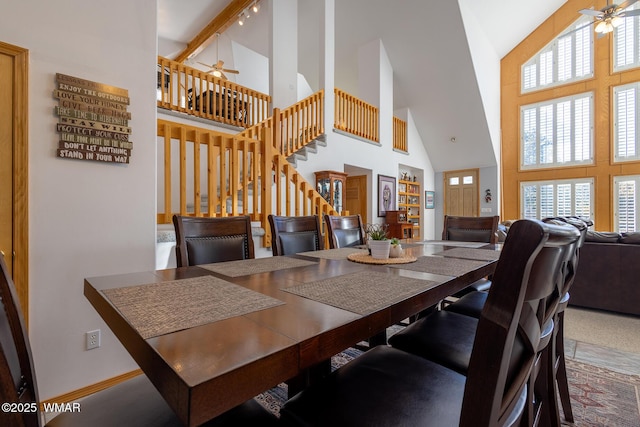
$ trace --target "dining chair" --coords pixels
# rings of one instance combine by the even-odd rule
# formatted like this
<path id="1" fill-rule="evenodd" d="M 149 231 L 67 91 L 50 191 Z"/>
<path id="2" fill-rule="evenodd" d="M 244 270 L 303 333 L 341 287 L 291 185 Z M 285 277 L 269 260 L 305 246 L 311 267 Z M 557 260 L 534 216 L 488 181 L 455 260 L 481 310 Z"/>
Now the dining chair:
<path id="1" fill-rule="evenodd" d="M 325 214 L 324 218 L 327 228 L 328 238 L 330 249 L 349 247 L 366 244 L 366 236 L 362 219 L 360 215 L 336 216 Z"/>
<path id="2" fill-rule="evenodd" d="M 557 411 L 557 399 L 550 399 L 549 387 L 544 383 L 550 378 L 546 374 L 544 351 L 549 347 L 553 337 L 554 321 L 553 315 L 559 302 L 566 263 L 572 253 L 581 234 L 572 226 L 540 223 L 547 231 L 548 237 L 534 262 L 530 273 L 523 311 L 530 314 L 526 320 L 520 320 L 519 329 L 524 333 L 537 338 L 525 344 L 532 354 L 534 362 L 529 372 L 525 415 L 528 425 L 532 425 L 536 414 L 541 410 L 545 421 L 549 420 L 550 425 L 556 425 L 551 419 Z M 500 314 L 492 311 L 489 302 L 498 290 L 493 287 L 487 292 L 473 292 L 486 298 L 479 313 L 475 316 L 459 313 L 449 309 L 453 304 L 446 309 L 419 320 L 390 338 L 389 342 L 393 347 L 416 354 L 449 367 L 463 374 L 468 372 L 476 338 L 476 330 L 484 316 L 495 316 Z M 517 340 L 517 344 L 524 345 Z"/>
<path id="3" fill-rule="evenodd" d="M 324 249 L 324 241 L 321 231 L 319 219 L 317 215 L 307 216 L 280 216 L 268 215 L 272 237 L 272 250 L 273 256 L 291 255 L 302 252 L 320 250 Z"/>
<path id="4" fill-rule="evenodd" d="M 445 215 L 444 220 L 444 224 L 442 240 L 462 241 L 473 242 L 482 242 L 494 244 L 497 243 L 497 232 L 499 216 L 481 217 L 453 216 Z"/>
<path id="5" fill-rule="evenodd" d="M 584 242 L 588 228 L 594 223 L 588 218 L 572 216 L 545 218 L 542 222 L 554 224 L 569 224 L 575 227 L 580 233 L 580 237 L 573 247 L 568 249 L 565 255 L 562 287 L 559 291 L 560 296 L 553 319 L 553 334 L 549 347 L 545 347 L 541 378 L 547 378 L 546 387 L 539 391 L 547 391 L 551 402 L 556 402 L 552 396 L 559 396 L 563 411 L 564 417 L 567 422 L 573 422 L 573 414 L 571 406 L 565 360 L 564 339 L 564 313 L 570 297 L 569 291 L 574 280 L 577 269 L 580 249 Z M 471 292 L 452 304 L 447 306 L 445 310 L 478 318 L 480 315 L 487 297 L 487 292 Z M 552 413 L 551 417 L 559 417 L 559 413 Z M 551 408 L 559 411 L 559 407 L 554 408 L 552 403 Z"/>
<path id="6" fill-rule="evenodd" d="M 546 219 L 542 220 L 546 222 L 555 221 L 561 221 L 570 224 L 578 229 L 581 237 L 575 246 L 575 250 L 565 267 L 564 285 L 561 298 L 555 311 L 553 336 L 544 367 L 547 371 L 547 381 L 552 388 L 550 392 L 554 397 L 558 395 L 565 420 L 570 423 L 574 422 L 573 412 L 571 404 L 566 367 L 564 340 L 564 315 L 570 299 L 570 289 L 574 281 L 578 266 L 580 250 L 586 238 L 587 229 L 594 224 L 590 219 L 576 216 L 566 216 Z"/>
<path id="7" fill-rule="evenodd" d="M 250 216 L 216 217 L 212 218 L 204 217 L 193 217 L 174 215 L 173 220 L 176 236 L 176 258 L 178 267 L 206 264 L 218 262 L 255 258 Z"/>
<path id="8" fill-rule="evenodd" d="M 0 402 L 27 410 L 0 412 L 0 425 L 15 427 L 39 427 L 43 425 L 43 414 L 40 410 L 40 404 L 32 354 L 28 337 L 14 284 L 8 272 L 4 257 L 0 257 Z M 184 426 L 146 376 L 140 375 L 133 378 L 93 394 L 78 401 L 81 411 L 61 413 L 46 423 L 46 427 L 140 427 L 157 427 Z M 209 427 L 246 425 L 277 426 L 277 418 L 264 408 L 256 400 L 252 399 L 203 425 Z"/>
<path id="9" fill-rule="evenodd" d="M 482 242 L 492 244 L 498 243 L 498 228 L 499 216 L 483 217 L 449 216 L 445 214 L 442 240 L 476 242 Z M 458 298 L 472 291 L 485 291 L 489 289 L 491 285 L 491 278 L 483 278 L 451 296 Z M 447 305 L 452 301 L 446 297 L 443 301 L 442 307 Z"/>
<path id="10" fill-rule="evenodd" d="M 519 324 L 528 325 L 534 313 L 525 307 L 525 297 L 540 292 L 536 287 L 530 289 L 529 273 L 549 235 L 549 227 L 539 221 L 521 220 L 514 224 L 506 240 L 494 273 L 493 287 L 487 302 L 488 312 L 478 320 L 474 332 L 475 339 L 465 375 L 419 355 L 388 346 L 378 346 L 358 357 L 287 401 L 280 411 L 281 420 L 291 425 L 319 426 L 340 425 L 367 426 L 429 425 L 446 426 L 503 426 L 516 424 L 523 414 L 526 401 L 528 376 L 534 361 L 537 336 L 534 330 L 519 328 Z"/>

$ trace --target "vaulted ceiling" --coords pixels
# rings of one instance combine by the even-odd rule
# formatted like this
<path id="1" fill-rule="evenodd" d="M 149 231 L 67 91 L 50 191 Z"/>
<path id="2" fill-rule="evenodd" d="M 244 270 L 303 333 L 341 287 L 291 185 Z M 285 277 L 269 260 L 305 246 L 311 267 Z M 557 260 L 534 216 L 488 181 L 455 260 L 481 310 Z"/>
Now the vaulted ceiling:
<path id="1" fill-rule="evenodd" d="M 541 3 L 522 0 L 463 0 L 446 2 L 431 0 L 335 0 L 336 86 L 350 91 L 357 79 L 357 49 L 372 40 L 381 39 L 394 71 L 394 108 L 409 108 L 436 171 L 497 166 L 491 140 L 499 137 L 499 114 L 491 114 L 492 105 L 499 104 L 499 60 L 568 0 L 547 0 Z M 189 42 L 229 5 L 232 0 L 158 0 L 158 21 L 159 55 L 171 56 L 183 51 Z M 235 24 L 226 29 L 225 36 L 267 57 L 269 40 L 266 12 L 253 17 L 243 28 Z M 313 25 L 318 12 L 318 0 L 298 0 L 299 18 L 307 23 L 303 31 L 299 28 L 301 44 L 317 45 L 318 30 Z M 309 56 L 305 58 L 305 50 L 300 49 L 299 58 L 300 69 L 312 86 L 317 82 L 317 60 L 308 48 Z M 487 69 L 478 61 L 492 61 Z M 456 138 L 455 145 L 449 140 Z"/>

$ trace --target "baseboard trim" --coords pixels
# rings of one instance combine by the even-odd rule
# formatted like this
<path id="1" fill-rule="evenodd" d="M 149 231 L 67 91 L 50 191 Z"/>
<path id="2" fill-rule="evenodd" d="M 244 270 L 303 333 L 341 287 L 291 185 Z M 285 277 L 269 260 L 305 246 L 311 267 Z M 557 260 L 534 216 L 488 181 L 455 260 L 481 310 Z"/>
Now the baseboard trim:
<path id="1" fill-rule="evenodd" d="M 56 403 L 60 404 L 65 403 L 70 403 L 92 394 L 116 385 L 130 379 L 142 374 L 142 370 L 138 369 L 102 381 L 64 394 L 52 398 L 41 402 L 41 408 L 44 403 L 51 404 Z"/>

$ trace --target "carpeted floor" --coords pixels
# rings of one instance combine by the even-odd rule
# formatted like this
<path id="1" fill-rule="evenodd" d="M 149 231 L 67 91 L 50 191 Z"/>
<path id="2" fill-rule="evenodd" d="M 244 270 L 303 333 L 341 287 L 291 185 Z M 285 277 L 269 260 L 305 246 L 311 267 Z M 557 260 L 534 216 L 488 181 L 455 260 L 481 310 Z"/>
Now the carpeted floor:
<path id="1" fill-rule="evenodd" d="M 563 426 L 588 427 L 640 427 L 640 402 L 639 398 L 640 382 L 640 376 L 619 373 L 600 367 L 577 361 L 567 358 L 568 376 L 575 424 L 563 423 Z M 282 384 L 255 398 L 269 410 L 278 415 L 280 407 L 287 398 L 287 385 Z M 348 362 L 362 353 L 355 349 L 349 349 L 332 358 L 332 366 L 336 368 Z"/>

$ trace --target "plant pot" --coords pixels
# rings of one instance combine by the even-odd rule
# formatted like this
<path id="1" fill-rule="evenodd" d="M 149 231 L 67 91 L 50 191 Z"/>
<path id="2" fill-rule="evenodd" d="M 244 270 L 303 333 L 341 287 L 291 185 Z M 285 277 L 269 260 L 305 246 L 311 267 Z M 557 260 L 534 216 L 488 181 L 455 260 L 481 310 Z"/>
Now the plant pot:
<path id="1" fill-rule="evenodd" d="M 377 259 L 388 259 L 391 245 L 389 240 L 369 240 L 369 246 L 371 253 L 372 258 Z"/>
<path id="2" fill-rule="evenodd" d="M 390 246 L 389 257 L 392 258 L 399 258 L 403 256 L 403 253 L 402 246 L 399 244 L 395 245 Z"/>

